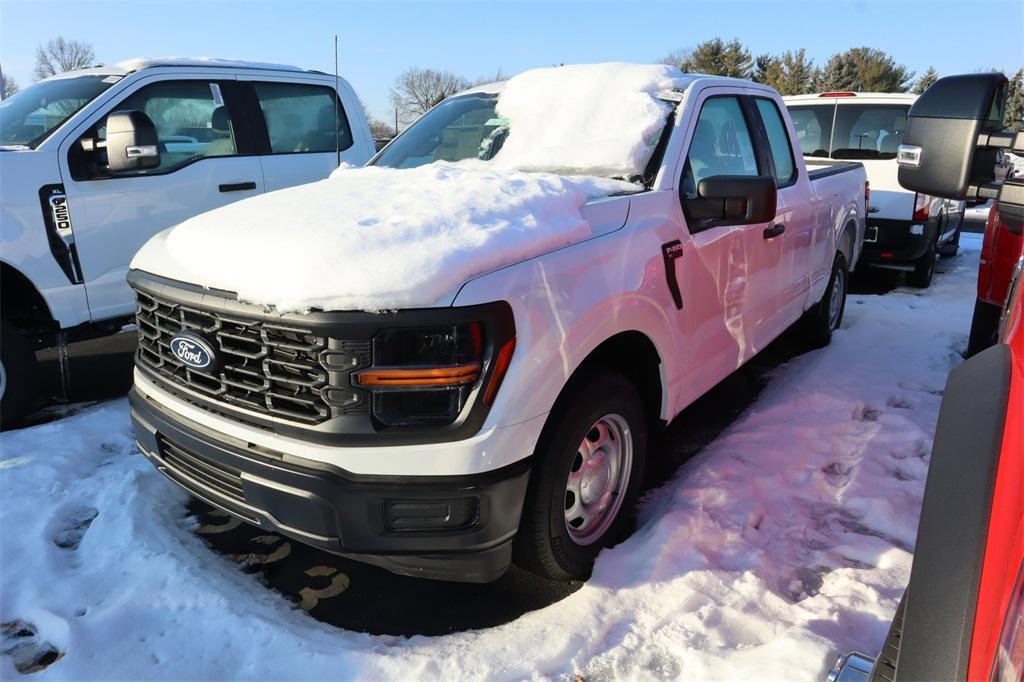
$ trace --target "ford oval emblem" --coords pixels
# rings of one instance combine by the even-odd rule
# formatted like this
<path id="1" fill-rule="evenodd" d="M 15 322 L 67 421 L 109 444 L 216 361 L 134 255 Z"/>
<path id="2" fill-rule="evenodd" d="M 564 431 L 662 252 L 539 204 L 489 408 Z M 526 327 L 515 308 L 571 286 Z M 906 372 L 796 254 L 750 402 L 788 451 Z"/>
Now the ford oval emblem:
<path id="1" fill-rule="evenodd" d="M 172 338 L 170 342 L 170 349 L 174 357 L 191 369 L 207 372 L 216 371 L 216 354 L 211 344 L 198 335 L 188 332 L 182 332 Z"/>

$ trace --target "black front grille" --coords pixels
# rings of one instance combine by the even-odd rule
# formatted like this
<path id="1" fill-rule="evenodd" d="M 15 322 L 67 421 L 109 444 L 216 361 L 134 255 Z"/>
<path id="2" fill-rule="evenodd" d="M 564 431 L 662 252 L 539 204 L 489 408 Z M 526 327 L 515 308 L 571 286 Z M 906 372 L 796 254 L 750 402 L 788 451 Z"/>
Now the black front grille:
<path id="1" fill-rule="evenodd" d="M 328 347 L 328 339 L 306 329 L 202 309 L 161 299 L 142 291 L 137 291 L 137 319 L 139 330 L 138 362 L 164 379 L 226 404 L 289 420 L 310 424 L 321 423 L 333 415 L 325 394 L 330 380 L 328 369 L 322 364 L 321 355 Z M 215 348 L 219 363 L 218 371 L 210 373 L 198 371 L 187 366 L 171 352 L 170 341 L 182 331 L 194 332 L 205 339 Z M 356 401 L 336 413 L 351 413 L 363 406 Z"/>

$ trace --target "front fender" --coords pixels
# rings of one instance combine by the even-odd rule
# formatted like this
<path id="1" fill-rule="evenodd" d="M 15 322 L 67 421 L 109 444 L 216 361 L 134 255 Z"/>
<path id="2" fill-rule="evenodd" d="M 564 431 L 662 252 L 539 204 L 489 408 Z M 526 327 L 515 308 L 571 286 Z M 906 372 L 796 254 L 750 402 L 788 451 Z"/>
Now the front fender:
<path id="1" fill-rule="evenodd" d="M 591 353 L 606 340 L 627 330 L 642 333 L 651 341 L 661 360 L 662 400 L 661 417 L 668 418 L 674 398 L 670 390 L 681 368 L 676 355 L 665 351 L 675 346 L 681 325 L 665 282 L 660 244 L 653 231 L 645 235 L 627 228 L 473 279 L 457 294 L 455 306 L 505 299 L 511 306 L 515 316 L 517 344 L 511 365 L 488 418 L 489 426 L 505 426 L 520 423 L 549 412 L 568 379 Z"/>

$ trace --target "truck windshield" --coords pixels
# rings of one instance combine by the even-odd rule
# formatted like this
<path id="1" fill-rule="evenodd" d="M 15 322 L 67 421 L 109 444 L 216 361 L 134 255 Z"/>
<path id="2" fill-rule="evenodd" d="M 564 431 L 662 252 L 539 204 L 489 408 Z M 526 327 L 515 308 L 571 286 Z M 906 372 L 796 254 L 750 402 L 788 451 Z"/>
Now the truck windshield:
<path id="1" fill-rule="evenodd" d="M 508 131 L 507 122 L 495 116 L 497 95 L 489 93 L 480 93 L 450 98 L 432 109 L 382 151 L 372 163 L 376 165 L 397 168 L 410 168 L 438 161 L 459 161 L 472 158 L 489 160 L 500 150 Z"/>
<path id="2" fill-rule="evenodd" d="M 909 105 L 862 104 L 838 102 L 831 104 L 793 106 L 789 108 L 803 155 L 811 157 L 860 160 L 879 159 L 894 159 L 903 138 Z"/>
<path id="3" fill-rule="evenodd" d="M 0 146 L 35 148 L 53 131 L 84 106 L 106 90 L 116 79 L 101 74 L 55 79 L 39 82 L 0 102 Z"/>

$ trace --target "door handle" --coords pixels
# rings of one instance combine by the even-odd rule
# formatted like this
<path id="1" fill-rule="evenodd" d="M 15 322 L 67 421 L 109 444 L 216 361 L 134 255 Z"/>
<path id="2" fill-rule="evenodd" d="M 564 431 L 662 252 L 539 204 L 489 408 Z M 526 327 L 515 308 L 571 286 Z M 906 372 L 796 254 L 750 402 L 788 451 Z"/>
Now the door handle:
<path id="1" fill-rule="evenodd" d="M 773 226 L 764 229 L 763 234 L 763 238 L 767 240 L 783 234 L 785 230 L 785 226 L 782 224 L 777 224 Z"/>
<path id="2" fill-rule="evenodd" d="M 256 182 L 249 181 L 251 182 L 246 182 L 223 184 L 219 184 L 219 192 L 228 192 L 250 190 L 256 190 Z"/>

